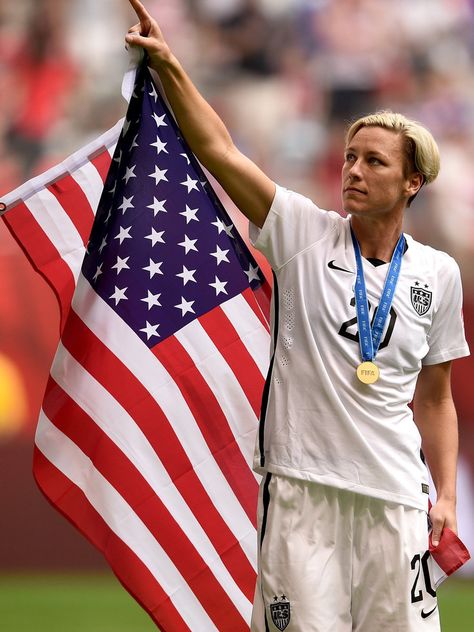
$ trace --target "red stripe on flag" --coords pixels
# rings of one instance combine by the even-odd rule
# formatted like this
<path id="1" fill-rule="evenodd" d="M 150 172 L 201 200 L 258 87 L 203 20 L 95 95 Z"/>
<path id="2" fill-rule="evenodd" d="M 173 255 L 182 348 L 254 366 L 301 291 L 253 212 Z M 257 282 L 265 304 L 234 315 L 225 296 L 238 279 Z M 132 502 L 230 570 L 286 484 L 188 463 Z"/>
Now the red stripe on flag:
<path id="1" fill-rule="evenodd" d="M 219 630 L 228 622 L 229 612 L 233 611 L 232 618 L 235 623 L 235 630 L 246 630 L 247 626 L 224 590 L 173 517 L 153 489 L 124 454 L 81 408 L 50 378 L 47 387 L 43 404 L 43 409 L 47 417 L 88 456 L 96 468 L 119 493 L 138 516 L 173 562 L 179 572 Z"/>
<path id="2" fill-rule="evenodd" d="M 150 615 L 160 628 L 162 632 L 179 630 L 185 632 L 190 630 L 163 589 L 145 565 L 109 527 L 89 502 L 81 490 L 46 458 L 36 446 L 34 452 L 33 471 L 36 482 L 48 500 L 98 549 L 102 551 L 119 580 L 132 595 Z"/>
<path id="3" fill-rule="evenodd" d="M 61 328 L 63 327 L 69 311 L 73 294 L 75 289 L 75 279 L 69 267 L 62 258 L 60 254 L 24 203 L 20 202 L 7 213 L 3 218 L 9 230 L 33 266 L 52 288 L 59 302 L 61 317 Z"/>
<path id="4" fill-rule="evenodd" d="M 265 380 L 255 362 L 230 321 L 220 307 L 219 307 L 198 318 L 201 324 L 218 349 L 232 370 L 243 390 L 257 418 L 260 412 L 261 402 L 261 397 Z"/>
<path id="5" fill-rule="evenodd" d="M 208 536 L 226 567 L 247 598 L 252 602 L 255 584 L 255 572 L 232 532 L 215 507 L 197 476 L 189 459 L 164 413 L 135 375 L 92 333 L 72 309 L 62 339 L 64 346 L 79 363 L 110 393 L 131 416 L 146 436 L 169 475 L 188 506 Z M 244 495 L 252 496 L 253 509 L 252 524 L 255 519 L 255 508 L 257 491 L 257 484 L 246 463 L 245 468 L 252 480 L 252 486 L 243 490 Z M 240 487 L 242 484 L 239 477 L 244 475 L 239 471 L 236 477 Z M 248 490 L 256 490 L 252 495 Z"/>
<path id="6" fill-rule="evenodd" d="M 95 166 L 103 182 L 105 183 L 112 159 L 110 154 L 107 149 L 103 148 L 96 156 L 90 158 L 91 163 Z"/>
<path id="7" fill-rule="evenodd" d="M 258 490 L 257 483 L 237 443 L 227 420 L 214 394 L 194 363 L 187 351 L 173 335 L 153 347 L 153 352 L 174 379 L 189 407 L 198 425 L 211 452 L 230 486 L 233 490 L 252 524 L 256 527 L 256 506 Z"/>
<path id="8" fill-rule="evenodd" d="M 74 225 L 83 240 L 84 246 L 88 242 L 94 219 L 94 212 L 83 190 L 71 175 L 67 174 L 46 187 L 56 198 Z"/>

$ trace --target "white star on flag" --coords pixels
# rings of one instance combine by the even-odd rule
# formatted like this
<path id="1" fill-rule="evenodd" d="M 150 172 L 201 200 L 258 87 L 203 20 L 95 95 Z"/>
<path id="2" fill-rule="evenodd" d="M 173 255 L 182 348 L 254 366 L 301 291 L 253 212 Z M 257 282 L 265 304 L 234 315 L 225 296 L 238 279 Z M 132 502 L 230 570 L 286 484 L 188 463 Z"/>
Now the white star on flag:
<path id="1" fill-rule="evenodd" d="M 147 206 L 147 208 L 149 208 L 153 210 L 155 218 L 159 212 L 164 212 L 166 213 L 167 211 L 164 206 L 166 202 L 166 200 L 160 201 L 159 202 L 155 196 L 152 204 Z"/>
<path id="2" fill-rule="evenodd" d="M 151 310 L 151 308 L 156 306 L 160 307 L 162 306 L 159 300 L 161 296 L 161 293 L 154 294 L 149 290 L 148 289 L 148 294 L 146 298 L 142 298 L 141 301 L 146 302 L 148 306 L 148 310 Z"/>
<path id="3" fill-rule="evenodd" d="M 148 93 L 150 97 L 151 96 L 152 96 L 156 104 L 158 96 L 158 95 L 154 85 L 153 83 L 152 90 L 152 91 Z"/>
<path id="4" fill-rule="evenodd" d="M 155 143 L 151 143 L 150 146 L 156 147 L 158 156 L 161 152 L 163 152 L 168 154 L 169 153 L 166 148 L 167 143 L 166 142 L 162 142 L 158 136 L 156 137 L 156 141 Z"/>
<path id="5" fill-rule="evenodd" d="M 130 226 L 127 228 L 120 227 L 120 230 L 118 235 L 116 235 L 114 239 L 119 239 L 121 245 L 125 239 L 132 239 L 132 237 L 129 233 L 130 229 L 131 230 L 132 226 Z"/>
<path id="6" fill-rule="evenodd" d="M 129 256 L 125 258 L 121 258 L 120 256 L 117 256 L 117 260 L 116 264 L 111 268 L 117 270 L 117 275 L 124 269 L 131 269 L 128 265 L 128 261 L 130 258 Z"/>
<path id="7" fill-rule="evenodd" d="M 149 177 L 155 178 L 155 184 L 157 185 L 162 181 L 167 181 L 168 183 L 168 179 L 165 174 L 166 174 L 168 170 L 166 169 L 162 170 L 157 166 L 155 166 L 155 170 L 154 173 L 150 174 L 149 173 Z"/>
<path id="8" fill-rule="evenodd" d="M 234 235 L 232 233 L 234 226 L 235 225 L 231 224 L 229 225 L 224 225 L 224 229 L 228 237 L 234 239 Z"/>
<path id="9" fill-rule="evenodd" d="M 120 289 L 116 286 L 115 285 L 115 289 L 114 293 L 108 298 L 116 300 L 115 301 L 115 305 L 117 306 L 121 300 L 128 300 L 128 298 L 125 294 L 125 293 L 128 289 L 128 287 L 127 287 Z"/>
<path id="10" fill-rule="evenodd" d="M 226 228 L 224 224 L 219 217 L 216 221 L 211 223 L 212 225 L 216 226 L 218 230 L 218 234 L 221 234 Z"/>
<path id="11" fill-rule="evenodd" d="M 258 272 L 259 272 L 259 269 L 256 265 L 255 267 L 250 264 L 249 269 L 245 271 L 245 272 L 248 277 L 249 283 L 253 281 L 259 281 L 260 279 Z"/>
<path id="12" fill-rule="evenodd" d="M 157 242 L 158 243 L 165 243 L 164 239 L 162 237 L 165 231 L 163 231 L 157 232 L 152 226 L 152 231 L 150 235 L 146 236 L 145 238 L 150 240 L 152 242 L 152 246 L 155 246 Z"/>
<path id="13" fill-rule="evenodd" d="M 161 268 L 163 262 L 154 262 L 150 257 L 149 261 L 149 265 L 148 266 L 143 268 L 143 270 L 148 271 L 150 275 L 150 279 L 154 277 L 155 275 L 156 274 L 163 275 L 163 271 L 162 273 Z"/>
<path id="14" fill-rule="evenodd" d="M 189 156 L 185 153 L 181 153 L 180 156 L 184 157 L 186 159 L 188 166 L 190 165 L 190 161 Z"/>
<path id="15" fill-rule="evenodd" d="M 186 301 L 182 296 L 181 303 L 175 306 L 176 308 L 181 309 L 183 318 L 188 312 L 192 313 L 195 313 L 193 307 L 192 307 L 195 301 Z"/>
<path id="16" fill-rule="evenodd" d="M 139 146 L 137 142 L 138 137 L 138 133 L 134 138 L 130 149 L 132 149 Z"/>
<path id="17" fill-rule="evenodd" d="M 188 188 L 188 194 L 193 190 L 199 191 L 197 184 L 198 180 L 195 180 L 190 177 L 188 173 L 186 182 L 183 182 L 179 183 Z"/>
<path id="18" fill-rule="evenodd" d="M 215 253 L 210 253 L 211 255 L 212 256 L 216 258 L 217 264 L 218 265 L 223 262 L 225 262 L 229 263 L 229 259 L 227 258 L 227 254 L 230 250 L 222 250 L 218 245 Z"/>
<path id="19" fill-rule="evenodd" d="M 163 115 L 159 116 L 155 113 L 152 114 L 153 118 L 155 121 L 157 125 L 157 127 L 167 127 L 167 122 L 166 124 L 165 119 L 166 115 Z"/>
<path id="20" fill-rule="evenodd" d="M 188 270 L 183 264 L 183 270 L 182 272 L 177 274 L 176 276 L 182 278 L 183 280 L 183 284 L 185 285 L 189 282 L 191 281 L 196 283 L 197 282 L 195 278 L 194 277 L 195 272 L 196 274 L 196 270 Z"/>
<path id="21" fill-rule="evenodd" d="M 131 166 L 133 167 L 128 167 L 126 168 L 126 172 L 122 179 L 125 180 L 125 181 L 127 185 L 128 183 L 131 178 L 135 178 L 137 177 L 134 171 L 136 167 L 136 165 Z"/>
<path id="22" fill-rule="evenodd" d="M 199 210 L 198 208 L 194 209 L 191 209 L 187 204 L 186 207 L 186 211 L 180 213 L 180 215 L 184 216 L 186 218 L 186 222 L 188 225 L 190 221 L 199 221 L 199 220 L 196 215 Z"/>
<path id="23" fill-rule="evenodd" d="M 127 199 L 124 195 L 123 197 L 123 201 L 121 205 L 117 208 L 121 209 L 123 214 L 130 208 L 134 208 L 134 206 L 132 202 L 134 196 L 133 195 Z"/>
<path id="24" fill-rule="evenodd" d="M 102 267 L 103 267 L 103 263 L 99 264 L 101 265 L 98 265 L 95 273 L 93 277 L 94 282 L 97 281 L 98 277 L 102 274 L 103 274 Z"/>
<path id="25" fill-rule="evenodd" d="M 177 245 L 181 246 L 185 248 L 185 254 L 187 254 L 192 250 L 198 252 L 198 250 L 196 246 L 195 245 L 197 241 L 197 239 L 191 240 L 186 234 L 185 236 L 185 240 Z"/>
<path id="26" fill-rule="evenodd" d="M 220 294 L 221 293 L 227 294 L 225 287 L 227 284 L 227 282 L 220 281 L 216 275 L 215 278 L 215 282 L 213 283 L 208 284 L 216 290 L 216 296 Z"/>
<path id="27" fill-rule="evenodd" d="M 148 340 L 153 336 L 159 337 L 160 336 L 157 331 L 159 324 L 153 325 L 151 325 L 147 320 L 146 323 L 146 327 L 139 330 L 147 335 L 147 340 Z"/>
<path id="28" fill-rule="evenodd" d="M 99 248 L 99 252 L 101 255 L 103 250 L 107 244 L 107 242 L 106 237 L 104 237 Z"/>

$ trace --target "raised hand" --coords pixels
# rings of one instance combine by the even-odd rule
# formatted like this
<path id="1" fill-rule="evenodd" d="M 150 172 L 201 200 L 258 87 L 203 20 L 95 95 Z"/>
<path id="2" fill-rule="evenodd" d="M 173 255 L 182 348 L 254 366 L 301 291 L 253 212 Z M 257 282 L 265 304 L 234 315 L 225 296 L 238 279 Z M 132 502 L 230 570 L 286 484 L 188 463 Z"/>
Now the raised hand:
<path id="1" fill-rule="evenodd" d="M 143 4 L 138 0 L 129 0 L 139 20 L 139 22 L 130 28 L 125 38 L 127 45 L 140 46 L 149 54 L 151 65 L 158 69 L 162 63 L 169 60 L 171 56 L 171 52 L 169 47 L 165 41 L 157 22 L 147 11 Z"/>
<path id="2" fill-rule="evenodd" d="M 183 135 L 192 150 L 201 162 L 215 177 L 240 210 L 257 226 L 262 227 L 275 194 L 275 184 L 254 163 L 241 153 L 235 145 L 224 123 L 196 88 L 176 57 L 172 53 L 164 38 L 158 25 L 139 0 L 129 0 L 140 22 L 130 28 L 125 38 L 128 45 L 142 47 L 148 54 L 151 66 L 159 75 L 161 83 Z"/>

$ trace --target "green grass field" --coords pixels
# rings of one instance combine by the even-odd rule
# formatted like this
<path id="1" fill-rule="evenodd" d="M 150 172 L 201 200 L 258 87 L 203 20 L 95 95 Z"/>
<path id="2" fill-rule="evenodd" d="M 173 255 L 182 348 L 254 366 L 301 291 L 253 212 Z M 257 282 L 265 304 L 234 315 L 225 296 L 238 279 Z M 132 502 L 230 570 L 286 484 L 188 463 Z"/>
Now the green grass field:
<path id="1" fill-rule="evenodd" d="M 2 575 L 0 579 L 0 632 L 156 632 L 156 628 L 149 618 L 113 577 L 106 575 L 102 576 L 18 575 Z M 474 628 L 474 582 L 450 579 L 439 589 L 439 599 L 444 632 L 471 632 Z"/>
<path id="2" fill-rule="evenodd" d="M 0 579 L 0 632 L 156 632 L 157 629 L 149 617 L 122 587 L 114 577 L 106 575 L 68 576 L 59 575 L 15 576 L 2 575 Z"/>

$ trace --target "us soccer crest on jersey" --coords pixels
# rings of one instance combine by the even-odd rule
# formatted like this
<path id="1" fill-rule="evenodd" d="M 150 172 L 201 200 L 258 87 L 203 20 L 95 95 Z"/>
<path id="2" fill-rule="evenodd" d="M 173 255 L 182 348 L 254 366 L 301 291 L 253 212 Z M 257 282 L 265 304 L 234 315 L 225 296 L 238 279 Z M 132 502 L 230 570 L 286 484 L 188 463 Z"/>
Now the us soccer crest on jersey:
<path id="1" fill-rule="evenodd" d="M 415 287 L 411 286 L 411 302 L 413 307 L 419 316 L 423 316 L 427 313 L 431 306 L 432 300 L 432 292 L 427 289 L 429 286 L 425 284 L 424 289 L 420 287 L 420 283 L 415 283 Z"/>
<path id="2" fill-rule="evenodd" d="M 282 595 L 280 598 L 276 596 L 274 598 L 273 603 L 271 603 L 269 607 L 272 621 L 275 626 L 281 631 L 285 630 L 288 625 L 290 621 L 291 615 L 291 607 L 289 602 L 285 595 Z"/>

